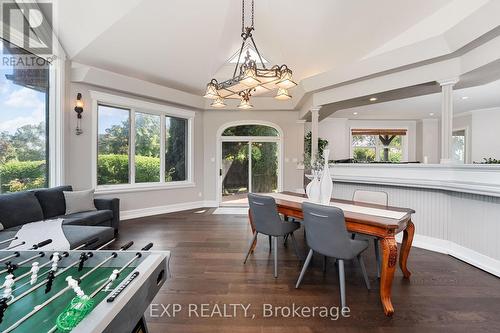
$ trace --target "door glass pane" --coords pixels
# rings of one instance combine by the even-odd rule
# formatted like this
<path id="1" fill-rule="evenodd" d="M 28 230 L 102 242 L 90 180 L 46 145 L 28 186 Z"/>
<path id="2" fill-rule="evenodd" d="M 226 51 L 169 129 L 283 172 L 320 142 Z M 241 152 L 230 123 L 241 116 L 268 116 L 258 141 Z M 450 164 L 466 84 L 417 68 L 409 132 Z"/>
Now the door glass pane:
<path id="1" fill-rule="evenodd" d="M 186 160 L 187 156 L 187 128 L 188 120 L 183 118 L 171 117 L 167 116 L 165 125 L 166 129 L 165 160 L 165 182 L 176 181 L 183 181 L 187 179 L 187 164 Z"/>
<path id="2" fill-rule="evenodd" d="M 278 144 L 274 142 L 254 142 L 252 145 L 252 186 L 251 191 L 254 193 L 262 193 L 277 192 L 278 186 Z"/>
<path id="3" fill-rule="evenodd" d="M 25 59 L 26 54 L 12 54 L 8 52 L 9 42 L 1 40 L 0 45 L 0 54 L 3 60 L 3 65 L 0 69 L 0 193 L 21 191 L 48 186 L 48 135 L 49 65 L 45 61 L 30 54 L 30 66 L 25 66 L 21 60 Z"/>
<path id="4" fill-rule="evenodd" d="M 98 185 L 123 184 L 129 183 L 129 143 L 130 121 L 130 110 L 103 105 L 98 105 L 98 164 L 97 175 Z"/>
<path id="5" fill-rule="evenodd" d="M 153 182 L 160 182 L 160 137 L 161 133 L 160 128 L 160 116 L 136 112 L 135 127 L 136 131 L 135 138 L 135 179 L 136 183 Z"/>
<path id="6" fill-rule="evenodd" d="M 249 190 L 249 142 L 222 142 L 222 175 L 222 198 L 223 202 L 243 200 L 241 201 L 246 202 L 246 197 Z"/>

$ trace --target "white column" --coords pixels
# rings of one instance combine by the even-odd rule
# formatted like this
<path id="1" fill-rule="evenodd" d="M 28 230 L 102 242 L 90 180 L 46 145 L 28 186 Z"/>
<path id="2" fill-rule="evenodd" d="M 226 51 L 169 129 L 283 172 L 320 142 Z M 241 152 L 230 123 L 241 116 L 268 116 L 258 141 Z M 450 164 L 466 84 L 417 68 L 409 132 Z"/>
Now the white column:
<path id="1" fill-rule="evenodd" d="M 438 81 L 442 88 L 441 122 L 441 163 L 443 164 L 452 162 L 452 142 L 453 120 L 453 86 L 458 82 L 458 78 L 454 78 L 448 80 Z"/>
<path id="2" fill-rule="evenodd" d="M 310 109 L 311 113 L 311 162 L 314 160 L 318 151 L 318 133 L 319 115 L 319 111 L 321 107 L 314 107 Z"/>

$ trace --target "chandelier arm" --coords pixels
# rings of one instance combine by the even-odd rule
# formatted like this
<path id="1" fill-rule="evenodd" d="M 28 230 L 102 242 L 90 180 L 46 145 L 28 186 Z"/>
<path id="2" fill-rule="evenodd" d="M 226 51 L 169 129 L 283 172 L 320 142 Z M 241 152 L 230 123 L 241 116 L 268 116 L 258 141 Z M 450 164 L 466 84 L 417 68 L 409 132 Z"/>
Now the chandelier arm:
<path id="1" fill-rule="evenodd" d="M 250 38 L 257 54 L 258 55 L 262 65 L 265 70 L 266 68 L 266 67 L 260 54 L 260 52 L 259 52 L 255 42 L 254 41 L 253 36 L 250 36 Z"/>
<path id="2" fill-rule="evenodd" d="M 233 75 L 233 79 L 234 78 L 236 77 L 236 73 L 239 65 L 240 63 L 241 56 L 246 40 L 247 39 L 243 39 L 243 40 L 239 53 L 237 61 L 235 67 Z"/>

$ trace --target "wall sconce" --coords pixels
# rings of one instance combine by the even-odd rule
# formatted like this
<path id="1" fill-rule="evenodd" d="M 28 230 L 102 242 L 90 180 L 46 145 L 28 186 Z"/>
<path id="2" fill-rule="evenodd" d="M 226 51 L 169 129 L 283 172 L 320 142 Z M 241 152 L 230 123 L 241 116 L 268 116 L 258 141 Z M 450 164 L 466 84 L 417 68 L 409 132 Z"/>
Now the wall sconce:
<path id="1" fill-rule="evenodd" d="M 74 110 L 77 114 L 77 118 L 76 135 L 79 135 L 83 133 L 83 131 L 81 128 L 81 122 L 83 110 L 83 106 L 84 106 L 82 99 L 82 94 L 80 93 L 77 94 L 76 104 Z"/>

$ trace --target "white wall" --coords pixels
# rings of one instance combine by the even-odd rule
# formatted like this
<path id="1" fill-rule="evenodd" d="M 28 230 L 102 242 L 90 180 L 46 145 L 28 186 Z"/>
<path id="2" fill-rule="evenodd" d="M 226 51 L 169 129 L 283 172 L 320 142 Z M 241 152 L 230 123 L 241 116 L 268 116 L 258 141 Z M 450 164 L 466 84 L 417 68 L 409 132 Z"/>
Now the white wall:
<path id="1" fill-rule="evenodd" d="M 208 110 L 203 113 L 203 141 L 205 150 L 203 155 L 204 183 L 204 188 L 205 200 L 211 201 L 217 200 L 218 196 L 217 189 L 218 189 L 217 157 L 217 131 L 225 124 L 237 121 L 246 121 L 250 123 L 253 121 L 265 121 L 273 123 L 280 127 L 284 133 L 283 142 L 283 190 L 295 191 L 296 189 L 303 188 L 303 170 L 297 169 L 297 161 L 303 161 L 303 148 L 304 126 L 303 122 L 298 120 L 298 111 L 240 111 Z"/>
<path id="2" fill-rule="evenodd" d="M 82 97 L 85 105 L 82 122 L 83 134 L 78 136 L 74 132 L 76 125 L 76 114 L 72 111 L 73 107 L 66 108 L 70 114 L 69 126 L 66 130 L 66 138 L 65 153 L 68 157 L 66 168 L 66 183 L 73 185 L 76 190 L 92 188 L 92 143 L 91 132 L 92 121 L 91 100 L 88 90 L 96 90 L 123 96 L 131 97 L 148 101 L 149 100 L 131 95 L 97 87 L 86 84 L 72 83 L 70 96 L 76 96 L 78 92 L 82 93 Z M 104 197 L 117 197 L 121 199 L 121 211 L 127 211 L 199 201 L 203 201 L 203 117 L 201 111 L 197 111 L 194 120 L 194 187 L 145 191 L 100 195 Z"/>
<path id="3" fill-rule="evenodd" d="M 472 161 L 477 162 L 481 162 L 483 158 L 487 158 L 491 157 L 496 159 L 500 159 L 500 141 L 498 138 L 498 134 L 500 130 L 500 108 L 493 108 L 491 109 L 471 111 L 472 119 L 472 126 L 471 145 Z"/>
<path id="4" fill-rule="evenodd" d="M 409 161 L 416 161 L 416 140 L 417 134 L 416 121 L 398 120 L 357 120 L 342 118 L 326 118 L 319 123 L 319 137 L 327 139 L 329 143 L 330 153 L 330 159 L 341 159 L 350 158 L 350 130 L 354 128 L 401 128 L 409 130 L 404 140 L 407 140 L 408 156 Z"/>

